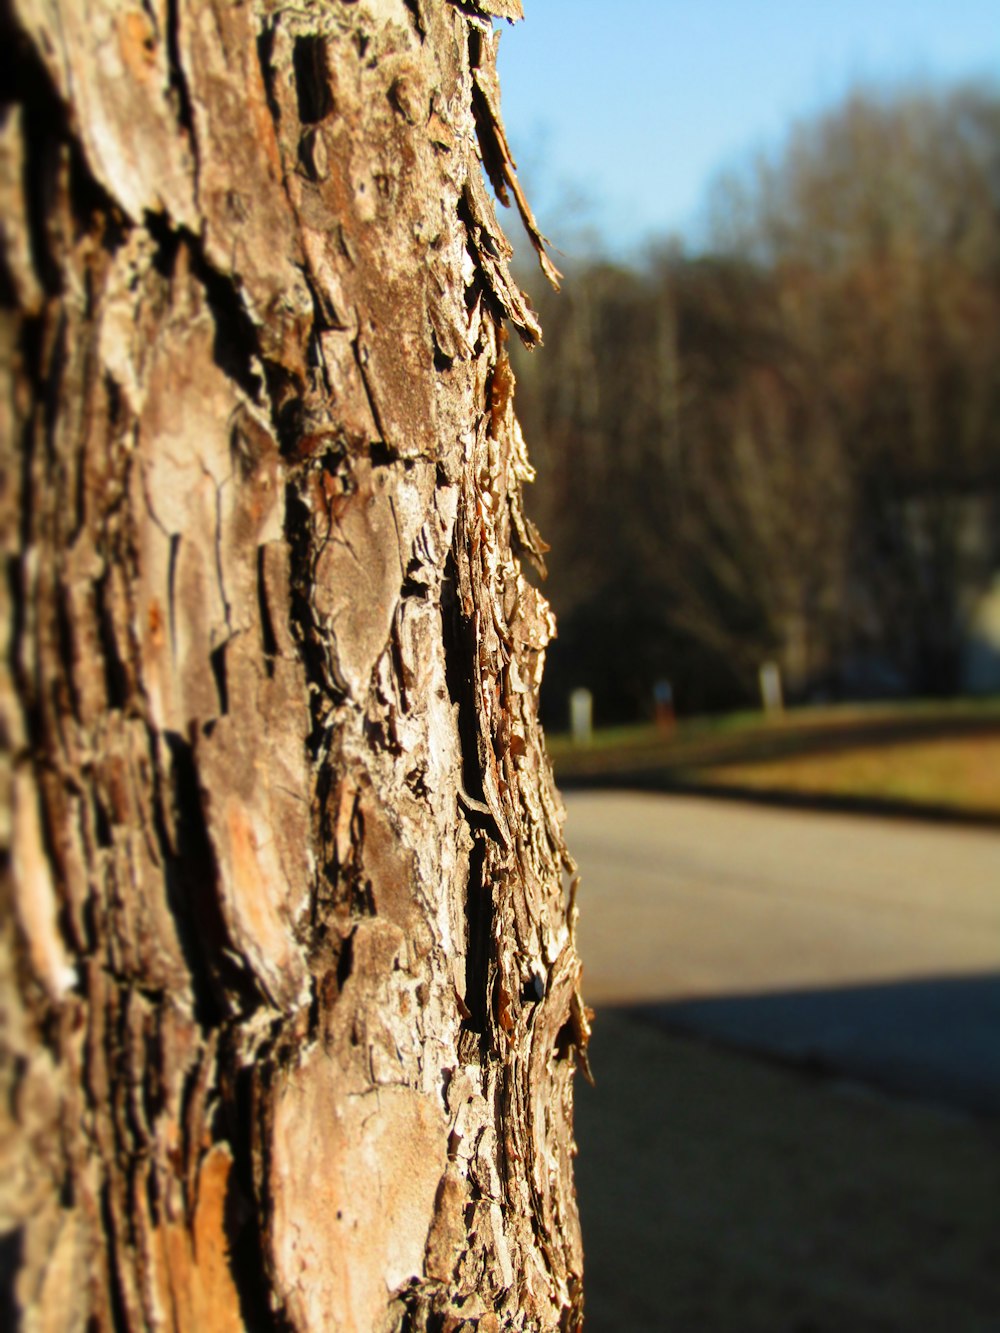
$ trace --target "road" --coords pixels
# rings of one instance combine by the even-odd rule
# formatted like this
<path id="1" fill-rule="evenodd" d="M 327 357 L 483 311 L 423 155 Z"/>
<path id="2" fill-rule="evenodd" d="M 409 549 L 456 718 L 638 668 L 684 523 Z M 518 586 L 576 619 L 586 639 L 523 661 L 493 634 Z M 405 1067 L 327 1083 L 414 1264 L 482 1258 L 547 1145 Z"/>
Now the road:
<path id="1" fill-rule="evenodd" d="M 584 992 L 590 1004 L 638 1006 L 675 1029 L 688 1029 L 779 1056 L 812 1062 L 889 1087 L 981 1111 L 1000 1112 L 1000 833 L 849 815 L 789 811 L 685 797 L 589 792 L 568 795 L 568 837 L 583 876 L 579 943 L 584 962 Z"/>

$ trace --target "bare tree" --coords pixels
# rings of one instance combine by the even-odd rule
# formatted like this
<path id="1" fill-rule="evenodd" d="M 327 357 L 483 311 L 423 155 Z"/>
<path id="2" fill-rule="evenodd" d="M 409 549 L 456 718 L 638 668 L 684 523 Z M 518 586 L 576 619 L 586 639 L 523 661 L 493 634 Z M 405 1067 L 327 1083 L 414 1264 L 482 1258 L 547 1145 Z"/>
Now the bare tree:
<path id="1" fill-rule="evenodd" d="M 520 497 L 530 471 L 513 406 L 503 321 L 532 344 L 539 326 L 508 271 L 509 252 L 480 172 L 480 152 L 500 196 L 512 191 L 545 259 L 500 126 L 492 18 L 517 18 L 520 0 L 389 0 L 154 4 L 25 0 L 6 21 L 2 153 L 3 656 L 0 695 L 5 750 L 0 1173 L 4 1314 L 26 1329 L 570 1329 L 580 1324 L 582 1253 L 572 1177 L 572 1071 L 587 1047 L 561 811 L 536 719 L 537 689 L 553 617 L 519 564 L 540 555 Z"/>
<path id="2" fill-rule="evenodd" d="M 975 529 L 992 525 L 997 496 L 1000 328 L 996 276 L 1000 255 L 999 102 L 994 89 L 972 85 L 943 95 L 911 90 L 884 96 L 860 91 L 825 116 L 797 128 L 777 157 L 758 162 L 743 185 L 742 204 L 730 212 L 731 240 L 767 262 L 784 297 L 784 332 L 812 381 L 811 400 L 827 404 L 825 425 L 839 435 L 843 469 L 854 491 L 850 536 L 850 629 L 859 646 L 867 642 L 919 690 L 955 689 L 968 595 L 989 579 L 1000 548 L 975 538 Z"/>
<path id="3" fill-rule="evenodd" d="M 970 624 L 1000 562 L 1000 372 L 1000 170 L 1000 103 L 994 90 L 971 87 L 949 93 L 858 94 L 794 131 L 776 154 L 757 161 L 716 191 L 714 251 L 692 257 L 666 244 L 637 267 L 591 261 L 575 267 L 556 309 L 543 308 L 548 341 L 545 371 L 523 361 L 521 409 L 542 464 L 539 506 L 553 543 L 551 592 L 562 622 L 550 665 L 550 686 L 591 685 L 603 716 L 631 717 L 649 705 L 656 677 L 671 677 L 682 709 L 729 705 L 754 697 L 760 661 L 778 658 L 791 696 L 897 688 L 945 693 L 958 687 Z"/>

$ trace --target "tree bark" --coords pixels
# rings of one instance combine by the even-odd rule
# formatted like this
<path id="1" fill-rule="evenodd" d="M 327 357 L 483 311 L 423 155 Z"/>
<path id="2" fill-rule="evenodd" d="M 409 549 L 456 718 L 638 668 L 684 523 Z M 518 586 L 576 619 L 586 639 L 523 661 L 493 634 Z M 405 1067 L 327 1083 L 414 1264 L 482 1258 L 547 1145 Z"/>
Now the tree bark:
<path id="1" fill-rule="evenodd" d="M 511 273 L 478 156 L 503 202 L 511 191 L 550 273 L 500 126 L 492 17 L 517 18 L 520 0 L 203 0 L 23 0 L 8 18 L 0 147 L 3 625 L 0 695 L 5 752 L 0 1099 L 0 1317 L 27 1330 L 197 1330 L 568 1329 L 580 1326 L 582 1254 L 572 1175 L 572 1080 L 588 1041 L 574 940 L 574 869 L 535 712 L 551 613 L 520 565 L 542 553 L 521 501 L 531 471 L 513 409 L 504 321 L 532 344 L 540 330 Z"/>

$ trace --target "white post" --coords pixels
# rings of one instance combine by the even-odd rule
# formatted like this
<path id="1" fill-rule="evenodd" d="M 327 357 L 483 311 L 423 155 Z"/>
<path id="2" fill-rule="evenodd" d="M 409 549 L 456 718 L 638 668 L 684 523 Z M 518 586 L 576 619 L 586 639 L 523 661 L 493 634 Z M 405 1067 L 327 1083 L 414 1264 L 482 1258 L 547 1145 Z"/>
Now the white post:
<path id="1" fill-rule="evenodd" d="M 579 688 L 571 692 L 570 703 L 571 734 L 574 745 L 588 746 L 592 740 L 593 697 L 591 692 L 585 688 Z"/>
<path id="2" fill-rule="evenodd" d="M 783 698 L 780 668 L 776 662 L 769 661 L 762 664 L 759 671 L 759 678 L 763 707 L 766 714 L 780 714 L 783 710 Z"/>

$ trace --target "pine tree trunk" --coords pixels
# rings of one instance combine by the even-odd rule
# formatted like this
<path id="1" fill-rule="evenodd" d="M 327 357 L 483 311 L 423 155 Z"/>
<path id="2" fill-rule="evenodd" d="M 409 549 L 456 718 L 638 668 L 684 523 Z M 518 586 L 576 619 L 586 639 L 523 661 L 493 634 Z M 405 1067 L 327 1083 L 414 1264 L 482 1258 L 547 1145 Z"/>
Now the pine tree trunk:
<path id="1" fill-rule="evenodd" d="M 4 846 L 0 1100 L 0 1322 L 27 1330 L 327 1330 L 577 1328 L 582 1254 L 572 1178 L 572 1074 L 588 1039 L 573 938 L 572 865 L 536 716 L 538 682 L 553 619 L 520 564 L 542 559 L 520 495 L 531 472 L 513 410 L 503 321 L 532 343 L 538 325 L 512 279 L 476 149 L 502 199 L 510 189 L 542 247 L 514 178 L 499 117 L 491 16 L 515 18 L 520 0 L 153 0 L 22 0 L 7 23 L 0 153 L 3 609 Z"/>

